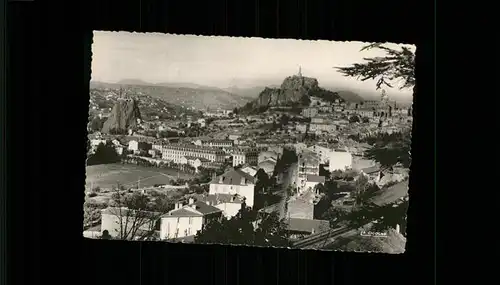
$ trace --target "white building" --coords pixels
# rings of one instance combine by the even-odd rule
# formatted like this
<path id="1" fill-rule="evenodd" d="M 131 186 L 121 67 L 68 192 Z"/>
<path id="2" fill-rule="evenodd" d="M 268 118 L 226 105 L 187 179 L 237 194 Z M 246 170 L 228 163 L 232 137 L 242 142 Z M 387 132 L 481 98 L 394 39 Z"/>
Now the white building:
<path id="1" fill-rule="evenodd" d="M 257 149 L 239 149 L 241 150 L 237 150 L 233 151 L 233 167 L 235 166 L 247 164 L 250 165 L 254 165 L 254 166 L 258 164 L 258 158 L 260 151 Z"/>
<path id="2" fill-rule="evenodd" d="M 320 163 L 323 164 L 329 162 L 330 158 L 330 154 L 333 150 L 327 147 L 319 145 L 314 145 L 307 148 L 316 154 L 320 160 Z"/>
<path id="3" fill-rule="evenodd" d="M 164 240 L 169 239 L 182 238 L 196 235 L 198 231 L 202 230 L 204 225 L 213 220 L 219 220 L 222 216 L 222 211 L 219 209 L 206 203 L 199 201 L 196 202 L 190 198 L 189 204 L 184 206 L 178 202 L 175 206 L 175 209 L 166 214 L 161 217 L 160 234 L 160 238 Z"/>
<path id="4" fill-rule="evenodd" d="M 343 171 L 352 167 L 353 159 L 353 157 L 351 153 L 346 150 L 338 149 L 337 149 L 330 152 L 329 165 L 329 171 L 331 172 L 336 170 L 340 170 Z"/>
<path id="5" fill-rule="evenodd" d="M 205 147 L 200 147 L 192 145 L 170 144 L 168 145 L 164 145 L 162 149 L 162 158 L 166 160 L 170 160 L 176 163 L 181 163 L 186 156 L 209 160 L 211 162 L 224 162 L 225 156 L 224 151 L 218 149 L 214 149 Z"/>
<path id="6" fill-rule="evenodd" d="M 241 170 L 242 171 L 248 174 L 253 177 L 255 177 L 256 174 L 258 170 L 256 167 L 248 166 L 244 166 L 246 167 L 242 167 Z"/>
<path id="7" fill-rule="evenodd" d="M 252 176 L 246 173 L 239 169 L 234 169 L 216 177 L 210 183 L 209 190 L 209 194 L 213 195 L 220 194 L 227 194 L 234 195 L 236 194 L 244 198 L 245 198 L 245 202 L 248 207 L 253 207 L 254 203 L 254 191 L 256 179 Z"/>
<path id="8" fill-rule="evenodd" d="M 319 159 L 316 154 L 310 151 L 304 151 L 298 155 L 298 161 L 297 165 L 298 167 L 296 184 L 299 188 L 299 192 L 303 192 L 306 188 L 307 175 L 319 175 L 319 169 L 320 163 Z"/>
<path id="9" fill-rule="evenodd" d="M 201 118 L 197 120 L 197 122 L 200 126 L 200 127 L 204 128 L 206 125 L 206 120 L 203 118 Z"/>
<path id="10" fill-rule="evenodd" d="M 238 195 L 225 194 L 221 194 L 209 195 L 204 194 L 202 195 L 197 195 L 196 198 L 199 201 L 201 201 L 213 206 L 221 210 L 223 216 L 229 219 L 237 215 L 242 208 L 243 204 L 245 200 L 244 198 Z"/>
<path id="11" fill-rule="evenodd" d="M 138 151 L 139 149 L 139 142 L 135 140 L 130 140 L 128 146 L 128 150 L 133 151 Z"/>

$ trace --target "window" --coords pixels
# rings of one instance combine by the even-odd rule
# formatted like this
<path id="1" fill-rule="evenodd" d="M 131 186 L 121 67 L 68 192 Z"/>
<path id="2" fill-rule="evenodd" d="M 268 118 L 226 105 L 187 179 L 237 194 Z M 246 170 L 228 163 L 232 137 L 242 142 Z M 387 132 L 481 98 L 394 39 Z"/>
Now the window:
<path id="1" fill-rule="evenodd" d="M 193 224 L 192 223 L 192 219 L 194 218 L 190 217 L 189 218 L 189 225 Z"/>

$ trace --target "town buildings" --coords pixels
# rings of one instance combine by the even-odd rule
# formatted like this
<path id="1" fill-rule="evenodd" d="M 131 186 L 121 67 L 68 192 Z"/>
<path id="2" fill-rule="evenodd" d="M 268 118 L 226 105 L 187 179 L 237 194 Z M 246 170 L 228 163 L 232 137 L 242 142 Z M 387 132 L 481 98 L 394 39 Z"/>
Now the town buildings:
<path id="1" fill-rule="evenodd" d="M 298 161 L 297 165 L 298 169 L 297 174 L 297 180 L 296 184 L 299 192 L 303 192 L 305 190 L 307 178 L 307 175 L 319 175 L 320 161 L 316 154 L 310 151 L 304 151 L 298 155 Z"/>
<path id="2" fill-rule="evenodd" d="M 318 114 L 318 109 L 316 108 L 306 108 L 302 110 L 302 116 L 307 117 L 309 118 L 314 117 Z"/>
<path id="3" fill-rule="evenodd" d="M 162 216 L 161 215 L 160 238 L 163 239 L 174 239 L 187 237 L 196 235 L 196 233 L 202 229 L 204 225 L 214 220 L 220 219 L 222 216 L 222 211 L 206 202 L 198 201 L 194 201 L 194 199 L 190 199 L 188 204 L 183 206 L 181 202 L 175 205 L 175 209 Z"/>
<path id="4" fill-rule="evenodd" d="M 162 159 L 173 161 L 175 163 L 181 163 L 184 159 L 184 157 L 193 157 L 207 160 L 211 162 L 224 162 L 225 158 L 225 154 L 223 150 L 211 148 L 195 146 L 193 145 L 169 144 L 163 146 L 162 151 Z"/>
<path id="5" fill-rule="evenodd" d="M 246 164 L 249 165 L 256 166 L 258 163 L 258 158 L 261 150 L 260 149 L 252 148 L 247 148 L 245 149 L 236 149 L 232 151 L 233 161 L 233 167 Z"/>
<path id="6" fill-rule="evenodd" d="M 245 202 L 248 207 L 253 207 L 254 203 L 255 188 L 256 178 L 243 171 L 240 169 L 233 169 L 219 176 L 214 178 L 210 183 L 209 188 L 209 195 L 223 194 L 238 195 L 244 198 Z"/>

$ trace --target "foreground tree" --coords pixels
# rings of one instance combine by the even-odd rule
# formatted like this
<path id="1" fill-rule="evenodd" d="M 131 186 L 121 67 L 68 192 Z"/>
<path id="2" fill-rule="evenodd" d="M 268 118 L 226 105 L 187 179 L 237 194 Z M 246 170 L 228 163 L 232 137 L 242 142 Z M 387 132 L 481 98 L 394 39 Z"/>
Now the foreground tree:
<path id="1" fill-rule="evenodd" d="M 415 73 L 414 69 L 415 63 L 415 53 L 405 46 L 398 50 L 387 47 L 379 43 L 373 43 L 362 48 L 361 51 L 376 49 L 383 50 L 387 55 L 383 57 L 365 58 L 364 57 L 365 63 L 356 63 L 349 67 L 335 67 L 345 76 L 354 77 L 363 81 L 370 80 L 376 80 L 376 90 L 380 89 L 384 86 L 392 88 L 392 82 L 396 82 L 400 85 L 399 89 L 407 89 L 415 87 Z"/>
<path id="2" fill-rule="evenodd" d="M 257 181 L 255 185 L 255 192 L 259 194 L 262 194 L 267 192 L 267 191 L 272 185 L 271 181 L 269 177 L 265 172 L 263 169 L 259 169 L 256 174 Z"/>
<path id="3" fill-rule="evenodd" d="M 409 136 L 406 136 L 397 141 L 386 143 L 377 143 L 370 149 L 366 152 L 366 156 L 370 159 L 372 159 L 380 163 L 385 168 L 393 166 L 399 163 L 404 167 L 409 168 L 411 163 L 411 157 L 410 153 L 411 147 L 411 140 Z"/>
<path id="4" fill-rule="evenodd" d="M 114 163 L 119 162 L 121 158 L 120 157 L 116 151 L 114 146 L 110 141 L 105 144 L 102 143 L 97 146 L 95 153 L 89 156 L 87 160 L 87 165 L 92 165 L 103 164 Z"/>
<path id="5" fill-rule="evenodd" d="M 116 187 L 116 191 L 112 196 L 112 200 L 108 209 L 109 214 L 112 216 L 116 224 L 116 238 L 123 240 L 143 240 L 153 238 L 161 215 L 167 212 L 173 207 L 166 196 L 162 197 L 158 196 L 153 199 L 145 194 L 138 192 L 129 193 L 118 189 L 121 187 Z"/>
<path id="6" fill-rule="evenodd" d="M 206 224 L 202 230 L 198 232 L 195 238 L 195 243 L 224 244 L 254 245 L 261 246 L 288 246 L 288 238 L 284 221 L 280 220 L 276 214 L 272 214 L 261 219 L 259 219 L 256 211 L 248 207 L 243 207 L 237 215 L 228 220 L 223 218 Z M 255 228 L 254 224 L 258 224 Z"/>

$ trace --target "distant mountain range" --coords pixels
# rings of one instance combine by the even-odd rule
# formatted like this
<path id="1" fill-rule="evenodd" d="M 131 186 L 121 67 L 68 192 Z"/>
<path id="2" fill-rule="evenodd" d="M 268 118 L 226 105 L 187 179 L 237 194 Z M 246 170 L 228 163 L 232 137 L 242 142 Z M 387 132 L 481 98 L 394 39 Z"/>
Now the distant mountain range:
<path id="1" fill-rule="evenodd" d="M 149 83 L 139 80 L 122 80 L 116 83 L 110 83 L 90 81 L 90 88 L 112 88 L 114 89 L 122 87 L 133 91 L 133 92 L 146 94 L 172 104 L 179 105 L 186 107 L 193 107 L 200 110 L 209 108 L 214 109 L 220 108 L 223 109 L 231 109 L 242 106 L 253 99 L 239 95 L 214 87 L 200 85 L 187 83 L 161 83 L 157 84 Z"/>
<path id="2" fill-rule="evenodd" d="M 234 86 L 226 88 L 221 88 L 191 83 L 172 83 L 168 82 L 158 83 L 151 83 L 136 79 L 126 79 L 115 83 L 108 83 L 91 81 L 91 88 L 118 88 L 121 86 L 135 89 L 144 93 L 164 100 L 169 103 L 200 109 L 213 108 L 219 108 L 230 109 L 242 106 L 249 102 L 258 98 L 262 91 L 267 88 L 279 88 L 281 85 L 274 85 L 247 87 L 242 87 Z M 348 102 L 358 103 L 367 100 L 378 100 L 379 96 L 374 92 L 369 94 L 364 92 L 361 96 L 358 92 L 329 86 L 325 86 L 326 90 L 336 92 L 343 99 Z M 398 102 L 411 104 L 413 98 L 403 98 L 393 97 Z"/>

